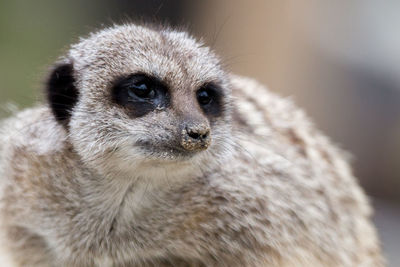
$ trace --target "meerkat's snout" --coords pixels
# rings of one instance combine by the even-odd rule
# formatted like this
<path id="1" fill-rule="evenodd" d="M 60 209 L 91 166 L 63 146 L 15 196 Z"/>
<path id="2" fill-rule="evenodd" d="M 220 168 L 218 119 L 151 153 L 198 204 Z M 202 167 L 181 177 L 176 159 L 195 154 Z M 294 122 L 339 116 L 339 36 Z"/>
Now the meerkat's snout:
<path id="1" fill-rule="evenodd" d="M 208 148 L 211 142 L 210 128 L 207 124 L 203 123 L 187 123 L 182 127 L 181 136 L 181 144 L 184 149 L 190 151 L 204 150 Z"/>

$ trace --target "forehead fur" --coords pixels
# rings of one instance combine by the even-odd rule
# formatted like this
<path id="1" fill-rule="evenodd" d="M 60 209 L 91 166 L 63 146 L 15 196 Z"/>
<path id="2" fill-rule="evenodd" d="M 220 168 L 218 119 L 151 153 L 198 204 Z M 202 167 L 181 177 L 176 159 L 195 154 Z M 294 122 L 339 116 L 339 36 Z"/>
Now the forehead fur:
<path id="1" fill-rule="evenodd" d="M 143 72 L 158 77 L 174 87 L 194 87 L 199 86 L 205 82 L 220 81 L 224 76 L 219 66 L 219 60 L 209 49 L 184 32 L 180 32 L 169 29 L 154 30 L 146 27 L 134 25 L 122 25 L 112 27 L 92 34 L 87 38 L 72 46 L 67 58 L 73 62 L 74 68 L 78 74 L 78 82 L 87 83 L 91 85 L 99 86 L 118 77 L 138 72 Z"/>

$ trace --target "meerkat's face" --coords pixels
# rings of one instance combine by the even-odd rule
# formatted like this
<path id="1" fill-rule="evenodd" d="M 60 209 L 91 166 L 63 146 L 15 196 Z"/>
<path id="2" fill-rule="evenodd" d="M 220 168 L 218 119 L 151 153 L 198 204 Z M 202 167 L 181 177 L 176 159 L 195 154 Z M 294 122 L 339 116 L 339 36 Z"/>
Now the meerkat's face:
<path id="1" fill-rule="evenodd" d="M 66 58 L 55 68 L 48 82 L 48 99 L 53 112 L 57 120 L 64 125 L 69 134 L 72 145 L 86 163 L 106 172 L 122 172 L 135 175 L 154 175 L 169 168 L 175 172 L 195 167 L 202 168 L 209 164 L 214 164 L 230 151 L 230 91 L 227 76 L 221 68 L 217 57 L 207 48 L 198 43 L 185 33 L 168 30 L 151 30 L 147 28 L 131 25 L 125 25 L 112 28 L 93 34 L 72 47 Z"/>

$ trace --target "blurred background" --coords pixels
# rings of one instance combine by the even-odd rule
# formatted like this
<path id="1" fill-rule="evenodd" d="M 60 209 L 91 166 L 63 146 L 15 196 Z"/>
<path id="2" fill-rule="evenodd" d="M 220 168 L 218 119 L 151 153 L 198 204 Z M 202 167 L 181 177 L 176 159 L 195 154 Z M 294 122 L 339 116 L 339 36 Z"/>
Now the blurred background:
<path id="1" fill-rule="evenodd" d="M 145 20 L 167 22 L 174 26 L 185 25 L 193 35 L 200 37 L 222 57 L 227 69 L 238 74 L 254 77 L 279 94 L 292 97 L 314 120 L 319 127 L 337 143 L 352 153 L 354 170 L 361 183 L 372 199 L 375 210 L 375 219 L 390 266 L 400 266 L 400 14 L 400 0 L 369 0 L 333 1 L 319 0 L 298 1 L 292 0 L 225 0 L 210 1 L 158 0 L 139 1 L 135 0 L 95 0 L 78 1 L 40 0 L 36 1 L 0 0 L 0 107 L 11 102 L 23 108 L 42 100 L 42 83 L 49 67 L 78 37 L 96 29 L 116 23 Z"/>

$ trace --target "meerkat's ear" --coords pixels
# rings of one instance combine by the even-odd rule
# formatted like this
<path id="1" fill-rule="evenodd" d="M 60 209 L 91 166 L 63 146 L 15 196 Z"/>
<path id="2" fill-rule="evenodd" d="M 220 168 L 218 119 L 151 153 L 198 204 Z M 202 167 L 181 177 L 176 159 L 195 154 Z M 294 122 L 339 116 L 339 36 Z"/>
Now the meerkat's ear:
<path id="1" fill-rule="evenodd" d="M 47 80 L 46 89 L 47 100 L 50 107 L 57 121 L 63 125 L 63 126 L 67 127 L 71 114 L 72 109 L 76 103 L 78 99 L 79 92 L 75 86 L 75 82 L 73 66 L 72 62 L 63 62 L 55 65 L 52 70 Z"/>

